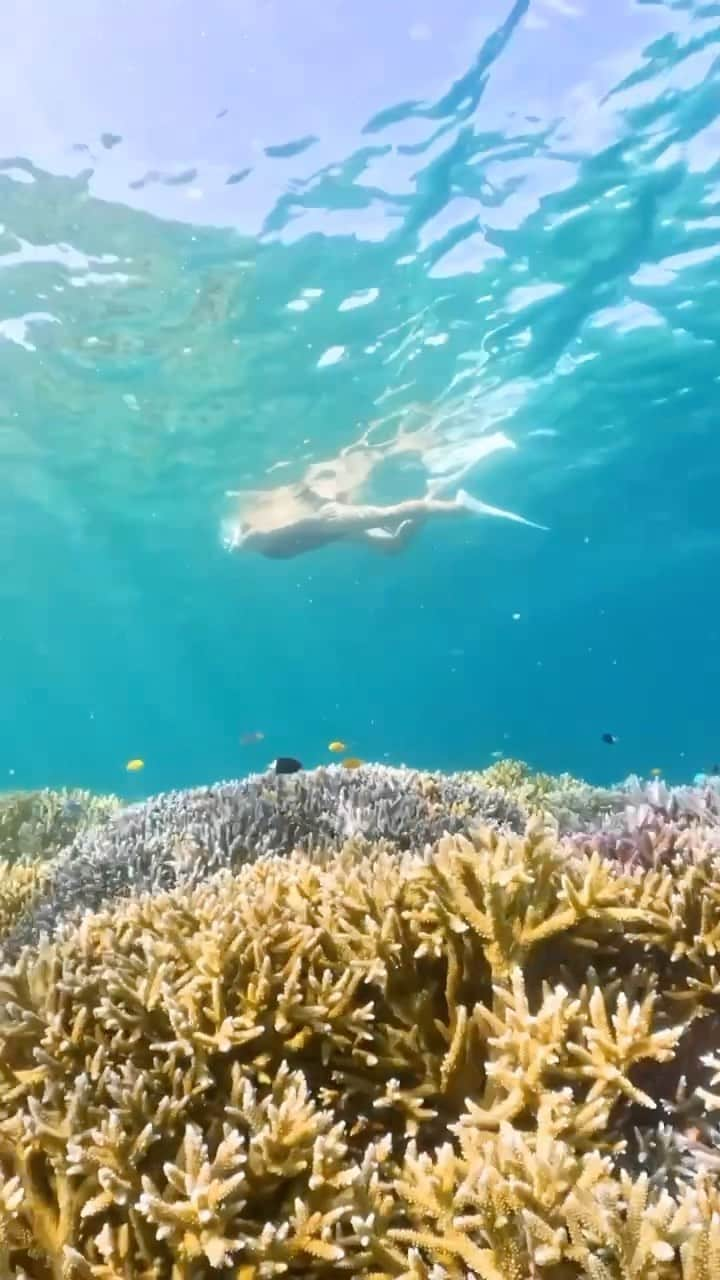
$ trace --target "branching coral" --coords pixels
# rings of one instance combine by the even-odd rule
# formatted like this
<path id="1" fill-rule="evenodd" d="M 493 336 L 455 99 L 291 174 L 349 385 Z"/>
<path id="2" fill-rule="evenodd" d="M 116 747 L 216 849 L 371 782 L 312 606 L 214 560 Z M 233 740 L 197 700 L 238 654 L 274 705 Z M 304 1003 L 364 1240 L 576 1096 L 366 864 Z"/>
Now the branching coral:
<path id="1" fill-rule="evenodd" d="M 716 848 L 720 842 L 720 779 L 707 777 L 701 785 L 672 787 L 657 777 L 646 782 L 633 774 L 619 785 L 608 788 L 593 786 L 569 774 L 553 775 L 534 771 L 524 762 L 507 758 L 499 761 L 479 774 L 466 774 L 488 787 L 497 788 L 512 796 L 527 814 L 542 811 L 553 818 L 562 834 L 583 833 L 593 836 L 597 846 L 610 856 L 617 856 L 624 860 L 636 859 L 646 865 L 667 859 L 678 838 L 685 832 L 702 825 L 708 839 L 716 838 Z"/>
<path id="2" fill-rule="evenodd" d="M 0 943 L 37 898 L 49 876 L 49 867 L 47 863 L 16 862 L 11 863 L 0 859 Z"/>
<path id="3" fill-rule="evenodd" d="M 368 765 L 352 773 L 337 766 L 284 777 L 272 773 L 253 776 L 242 781 L 158 796 L 119 812 L 105 827 L 81 832 L 54 867 L 53 881 L 44 899 L 7 945 L 11 949 L 38 937 L 41 929 L 51 929 L 60 918 L 80 909 L 95 909 L 132 891 L 166 889 L 178 884 L 200 882 L 221 868 L 234 868 L 264 853 L 288 853 L 295 849 L 338 849 L 348 838 L 361 837 L 368 841 L 384 840 L 401 849 L 421 848 L 448 832 L 468 831 L 479 822 L 504 824 L 520 831 L 524 818 L 513 798 L 460 775 L 446 775 Z"/>
<path id="4" fill-rule="evenodd" d="M 604 817 L 624 809 L 628 801 L 621 788 L 604 788 L 592 786 L 586 782 L 567 773 L 556 775 L 535 771 L 523 761 L 506 758 L 500 760 L 480 773 L 466 776 L 475 778 L 485 786 L 502 790 L 514 799 L 528 816 L 541 811 L 552 817 L 563 833 L 597 826 Z"/>
<path id="5" fill-rule="evenodd" d="M 557 776 L 534 770 L 523 761 L 507 757 L 499 760 L 477 775 L 487 787 L 500 789 L 513 795 L 523 808 L 534 809 L 542 806 L 548 796 L 563 792 L 573 794 L 579 790 L 588 790 L 588 784 L 567 774 Z"/>
<path id="6" fill-rule="evenodd" d="M 12 862 L 19 858 L 51 857 L 70 844 L 79 832 L 102 824 L 120 808 L 120 802 L 115 796 L 103 796 L 79 789 L 20 791 L 0 793 L 0 858 Z"/>
<path id="7" fill-rule="evenodd" d="M 689 1033 L 714 1019 L 719 989 L 712 956 L 720 918 L 720 876 L 711 857 L 672 874 L 628 869 L 562 842 L 537 821 L 522 836 L 485 826 L 471 837 L 444 836 L 430 853 L 354 843 L 334 855 L 270 857 L 199 883 L 127 899 L 62 930 L 0 971 L 0 1274 L 32 1280 L 179 1280 L 360 1277 L 376 1280 L 719 1280 L 719 1192 L 709 1163 L 670 1191 L 659 1177 L 630 1169 L 627 1149 L 639 1114 L 663 1123 L 655 1075 L 674 1064 Z M 701 1069 L 711 1105 L 713 1064 Z"/>

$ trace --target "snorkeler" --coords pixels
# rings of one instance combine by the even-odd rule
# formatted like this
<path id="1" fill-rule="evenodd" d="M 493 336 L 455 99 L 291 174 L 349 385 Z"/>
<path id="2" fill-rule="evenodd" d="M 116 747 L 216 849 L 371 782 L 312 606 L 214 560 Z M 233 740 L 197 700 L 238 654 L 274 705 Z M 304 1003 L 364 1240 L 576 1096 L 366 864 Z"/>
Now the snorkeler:
<path id="1" fill-rule="evenodd" d="M 544 528 L 514 513 L 490 506 L 459 490 L 453 500 L 429 496 L 381 506 L 328 502 L 302 513 L 296 510 L 295 518 L 267 527 L 246 523 L 239 523 L 227 532 L 226 545 L 231 551 L 240 548 L 278 559 L 295 557 L 334 542 L 360 541 L 378 551 L 387 554 L 403 550 L 423 525 L 433 518 L 471 514 L 496 516 L 537 528 Z"/>
<path id="2" fill-rule="evenodd" d="M 490 506 L 468 494 L 458 484 L 479 461 L 499 449 L 516 447 L 501 431 L 441 450 L 433 433 L 425 427 L 415 431 L 398 430 L 394 438 L 382 445 L 370 445 L 367 433 L 330 460 L 310 465 L 299 482 L 233 496 L 245 498 L 237 517 L 224 523 L 224 545 L 228 550 L 250 550 L 269 558 L 289 559 L 335 542 L 360 542 L 385 555 L 401 552 L 429 520 L 470 514 L 495 516 L 540 529 L 544 528 L 514 513 Z M 363 488 L 377 466 L 387 458 L 403 454 L 418 454 L 431 474 L 423 497 L 385 505 L 367 504 L 357 500 Z M 453 498 L 438 496 L 452 487 L 457 490 Z"/>

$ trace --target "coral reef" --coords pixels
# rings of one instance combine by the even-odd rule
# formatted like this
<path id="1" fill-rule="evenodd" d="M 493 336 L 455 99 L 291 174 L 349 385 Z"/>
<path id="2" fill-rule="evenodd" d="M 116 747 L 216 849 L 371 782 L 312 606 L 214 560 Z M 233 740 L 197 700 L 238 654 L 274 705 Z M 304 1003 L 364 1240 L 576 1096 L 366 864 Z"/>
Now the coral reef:
<path id="1" fill-rule="evenodd" d="M 398 848 L 422 848 L 445 834 L 469 830 L 479 822 L 496 822 L 521 830 L 526 816 L 510 795 L 466 777 L 369 765 L 350 773 L 338 765 L 285 777 L 272 772 L 196 790 L 167 793 L 117 812 L 102 826 L 81 831 L 54 866 L 51 888 L 30 917 L 6 944 L 8 951 L 33 939 L 70 912 L 96 908 L 131 891 L 165 889 L 202 880 L 222 868 L 233 869 L 249 859 L 298 849 L 333 850 L 355 835 L 372 842 L 384 839 Z"/>
<path id="2" fill-rule="evenodd" d="M 100 825 L 122 806 L 118 797 L 97 795 L 83 789 L 34 790 L 0 793 L 0 858 L 11 862 L 21 858 L 51 857 L 73 841 L 78 832 Z"/>
<path id="3" fill-rule="evenodd" d="M 10 862 L 0 859 L 0 942 L 13 928 L 38 897 L 49 878 L 49 864 L 42 862 Z"/>
<path id="4" fill-rule="evenodd" d="M 613 788 L 600 788 L 567 774 L 557 776 L 533 771 L 525 762 L 505 758 L 478 774 L 459 775 L 490 788 L 500 789 L 513 798 L 527 816 L 540 811 L 556 821 L 559 834 L 574 834 L 583 846 L 591 836 L 591 847 L 627 863 L 650 866 L 669 863 L 677 853 L 682 857 L 687 856 L 695 832 L 701 827 L 704 847 L 720 848 L 720 778 L 703 776 L 698 786 L 671 787 L 659 778 L 644 781 L 635 774 Z"/>
<path id="5" fill-rule="evenodd" d="M 504 757 L 478 774 L 464 774 L 465 778 L 472 778 L 487 787 L 500 789 L 513 798 L 527 814 L 540 810 L 553 816 L 561 832 L 594 828 L 599 821 L 625 807 L 626 801 L 620 790 L 595 787 L 569 774 L 555 775 L 534 771 L 525 762 Z"/>
<path id="6" fill-rule="evenodd" d="M 675 791 L 631 780 L 597 803 L 599 833 L 584 825 L 564 836 L 546 800 L 588 785 L 514 774 L 506 793 L 476 775 L 453 778 L 371 768 L 354 775 L 327 769 L 292 781 L 263 778 L 150 800 L 77 837 L 56 863 L 25 947 L 17 930 L 0 972 L 0 1277 L 15 1280 L 268 1280 L 276 1278 L 383 1280 L 720 1280 L 720 856 L 714 800 L 702 788 Z M 661 843 L 664 823 L 676 833 L 667 859 L 625 858 L 616 842 L 641 811 Z M 65 891 L 78 870 L 77 920 Z M 112 861 L 131 863 L 113 879 Z"/>
<path id="7" fill-rule="evenodd" d="M 0 943 L 32 909 L 51 880 L 54 860 L 64 848 L 70 845 L 79 832 L 99 827 L 121 808 L 121 801 L 115 796 L 101 796 L 81 789 L 41 790 L 0 793 Z"/>
<path id="8" fill-rule="evenodd" d="M 549 796 L 565 792 L 573 796 L 577 791 L 583 795 L 588 788 L 587 783 L 568 774 L 558 776 L 532 770 L 526 762 L 508 757 L 504 757 L 478 774 L 465 774 L 464 777 L 481 779 L 484 785 L 493 789 L 499 789 L 514 796 L 524 809 L 532 809 L 545 806 Z"/>
<path id="9" fill-rule="evenodd" d="M 720 852 L 720 792 L 715 785 L 692 788 L 671 788 L 659 781 L 644 783 L 632 776 L 616 791 L 623 804 L 610 815 L 606 815 L 598 829 L 586 828 L 577 834 L 580 843 L 593 848 L 628 865 L 655 867 L 671 864 L 678 859 L 682 862 L 707 852 Z"/>

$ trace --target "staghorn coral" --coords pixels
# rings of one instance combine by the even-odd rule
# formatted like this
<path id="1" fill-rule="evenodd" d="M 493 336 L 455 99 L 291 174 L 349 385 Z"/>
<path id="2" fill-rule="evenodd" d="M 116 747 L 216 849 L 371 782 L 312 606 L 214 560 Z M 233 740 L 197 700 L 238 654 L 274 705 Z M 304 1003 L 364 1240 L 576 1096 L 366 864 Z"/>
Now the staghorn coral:
<path id="1" fill-rule="evenodd" d="M 703 785 L 693 786 L 671 787 L 659 778 L 645 783 L 635 775 L 631 775 L 622 786 L 621 791 L 628 805 L 637 810 L 644 807 L 673 820 L 701 820 L 707 823 L 717 824 L 720 820 L 720 778 L 707 779 Z"/>
<path id="2" fill-rule="evenodd" d="M 633 870 L 576 848 L 535 821 L 522 836 L 485 827 L 472 837 L 444 836 L 431 851 L 361 847 L 356 841 L 334 855 L 270 857 L 197 883 L 125 899 L 60 931 L 0 971 L 0 1274 L 31 1280 L 181 1280 L 354 1277 L 387 1280 L 714 1280 L 720 1273 L 720 1189 L 709 1163 L 672 1187 L 627 1165 L 637 1112 L 665 1124 L 654 1072 L 673 1066 L 695 1026 L 711 1027 L 720 987 L 712 958 L 720 927 L 720 875 L 712 856 L 669 872 Z M 708 1061 L 703 1078 L 712 1107 L 715 1064 Z"/>
<path id="3" fill-rule="evenodd" d="M 421 847 L 448 832 L 470 832 L 479 821 L 493 822 L 518 832 L 531 813 L 540 811 L 556 822 L 560 833 L 577 832 L 578 843 L 629 864 L 658 865 L 690 857 L 701 839 L 707 847 L 720 848 L 720 793 L 712 786 L 670 789 L 658 779 L 644 784 L 634 777 L 615 789 L 595 788 L 569 775 L 534 774 L 522 761 L 503 760 L 481 773 L 442 774 L 370 765 L 352 773 L 335 766 L 283 778 L 270 773 L 212 787 L 166 794 L 122 810 L 114 797 L 93 797 L 88 793 L 29 793 L 13 811 L 36 815 L 34 833 L 53 830 L 53 840 L 43 837 L 50 850 L 68 845 L 54 869 L 52 886 L 6 943 L 9 955 L 75 910 L 94 909 L 129 892 L 169 888 L 179 883 L 194 883 L 218 870 L 264 854 L 286 853 L 295 848 L 335 849 L 353 835 L 369 841 L 385 840 L 400 848 Z"/>
<path id="4" fill-rule="evenodd" d="M 486 786 L 504 791 L 518 803 L 527 816 L 540 811 L 546 813 L 556 822 L 561 833 L 596 827 L 603 818 L 626 808 L 627 798 L 622 788 L 606 788 L 596 787 L 567 773 L 556 775 L 535 771 L 523 761 L 505 758 L 477 774 L 467 774 L 462 776 L 475 778 Z"/>
<path id="5" fill-rule="evenodd" d="M 161 795 L 114 814 L 103 827 L 80 832 L 54 867 L 52 886 L 32 914 L 6 943 L 7 954 L 15 954 L 19 945 L 37 938 L 43 929 L 51 929 L 60 918 L 79 909 L 93 909 L 132 891 L 164 889 L 183 883 L 196 883 L 224 867 L 232 868 L 263 854 L 288 853 L 295 848 L 336 849 L 354 835 L 369 841 L 385 840 L 400 848 L 422 848 L 447 832 L 468 831 L 479 822 L 497 822 L 521 830 L 524 814 L 511 797 L 464 777 L 369 765 L 353 773 L 335 766 L 285 777 L 270 773 L 236 782 Z"/>
<path id="6" fill-rule="evenodd" d="M 49 867 L 47 863 L 16 862 L 12 863 L 0 859 L 0 940 L 7 935 L 24 913 L 30 909 L 32 903 L 39 895 L 49 876 Z"/>
<path id="7" fill-rule="evenodd" d="M 590 788 L 587 783 L 568 774 L 564 774 L 557 776 L 534 770 L 526 762 L 508 757 L 504 757 L 478 774 L 467 774 L 463 776 L 479 778 L 487 788 L 502 790 L 512 795 L 524 810 L 532 810 L 544 807 L 548 797 L 563 793 L 573 795 L 577 792 L 583 793 Z"/>
<path id="8" fill-rule="evenodd" d="M 0 858 L 11 862 L 21 858 L 52 857 L 71 842 L 79 832 L 102 824 L 121 807 L 117 797 L 96 795 L 83 789 L 44 790 L 0 792 Z"/>
<path id="9" fill-rule="evenodd" d="M 616 855 L 623 857 L 636 848 L 641 861 L 648 862 L 648 843 L 662 842 L 666 844 L 685 833 L 701 829 L 707 839 L 717 842 L 720 837 L 720 792 L 715 784 L 698 787 L 671 788 L 659 779 L 644 782 L 632 775 L 620 787 L 613 789 L 612 811 L 607 812 L 603 818 L 599 835 L 608 841 L 608 849 L 612 852 L 612 841 L 616 842 Z M 579 822 L 575 830 L 589 829 Z"/>
<path id="10" fill-rule="evenodd" d="M 711 776 L 694 786 L 672 787 L 659 778 L 644 781 L 634 774 L 618 785 L 610 788 L 596 787 L 569 774 L 553 775 L 534 771 L 524 762 L 507 758 L 499 761 L 481 773 L 462 775 L 468 778 L 474 777 L 488 787 L 497 788 L 512 796 L 526 813 L 543 811 L 553 818 L 562 834 L 589 833 L 606 840 L 609 853 L 614 853 L 613 842 L 617 844 L 618 856 L 631 856 L 639 843 L 641 860 L 647 861 L 645 836 L 666 835 L 673 831 L 679 834 L 700 824 L 708 830 L 720 830 L 720 779 Z"/>
<path id="11" fill-rule="evenodd" d="M 477 776 L 490 788 L 497 788 L 513 794 L 523 808 L 536 807 L 548 792 L 555 789 L 560 781 L 551 775 L 534 771 L 526 762 L 508 757 L 504 757 L 482 771 L 478 775 L 467 774 L 468 777 Z"/>
<path id="12" fill-rule="evenodd" d="M 710 798 L 710 804 L 705 810 L 706 795 L 693 795 L 687 809 L 681 809 L 672 801 L 667 809 L 663 803 L 652 803 L 657 791 L 651 791 L 647 799 L 638 804 L 628 804 L 622 812 L 610 820 L 606 819 L 599 831 L 578 833 L 575 839 L 579 847 L 599 850 L 605 858 L 612 858 L 631 867 L 671 867 L 720 853 L 720 820 L 714 812 L 714 799 Z"/>

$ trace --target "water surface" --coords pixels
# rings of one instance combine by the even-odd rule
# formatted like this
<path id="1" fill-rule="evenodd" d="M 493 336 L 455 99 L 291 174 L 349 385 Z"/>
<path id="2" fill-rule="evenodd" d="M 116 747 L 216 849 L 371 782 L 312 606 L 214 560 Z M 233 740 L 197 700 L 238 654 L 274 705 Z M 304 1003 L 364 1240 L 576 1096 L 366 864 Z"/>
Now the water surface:
<path id="1" fill-rule="evenodd" d="M 315 764 L 337 736 L 362 757 L 450 768 L 485 764 L 499 750 L 605 781 L 656 766 L 683 777 L 719 756 L 717 443 L 720 216 L 720 5 L 562 0 L 426 5 L 400 0 L 391 7 L 268 3 L 126 3 L 113 14 L 98 0 L 73 21 L 49 0 L 33 0 L 33 22 L 18 0 L 9 4 L 0 153 L 0 785 L 76 784 L 136 793 L 239 775 L 285 753 Z M 441 452 L 502 432 L 517 446 L 491 454 L 465 482 L 476 496 L 550 526 L 548 534 L 489 518 L 428 526 L 402 556 L 381 559 L 362 546 L 336 546 L 287 562 L 226 553 L 221 542 L 228 492 L 292 483 L 373 428 L 380 438 L 422 414 L 432 423 Z M 427 458 L 381 469 L 372 496 L 383 502 L 424 492 Z M 142 756 L 146 770 L 128 779 L 124 762 Z M 265 740 L 242 747 L 239 736 L 258 729 Z M 609 729 L 621 740 L 610 750 L 599 739 Z"/>

